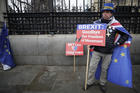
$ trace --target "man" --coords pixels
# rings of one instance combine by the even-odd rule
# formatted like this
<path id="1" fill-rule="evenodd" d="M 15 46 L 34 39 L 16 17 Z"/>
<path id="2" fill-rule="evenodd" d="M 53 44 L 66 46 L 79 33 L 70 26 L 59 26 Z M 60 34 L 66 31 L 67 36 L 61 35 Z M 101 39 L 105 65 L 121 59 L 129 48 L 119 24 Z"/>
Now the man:
<path id="1" fill-rule="evenodd" d="M 121 32 L 123 31 L 119 31 L 119 30 L 114 28 L 113 25 L 114 21 L 119 24 L 119 22 L 115 19 L 113 15 L 114 11 L 114 9 L 113 11 L 114 5 L 111 3 L 105 3 L 104 6 L 105 7 L 101 10 L 102 14 L 102 18 L 94 22 L 94 24 L 99 24 L 106 23 L 108 26 L 106 32 L 106 44 L 103 48 L 103 46 L 90 46 L 90 48 L 94 48 L 94 50 L 92 54 L 92 57 L 90 61 L 89 70 L 87 85 L 87 89 L 92 86 L 97 85 L 96 82 L 95 76 L 96 70 L 101 59 L 102 59 L 101 69 L 101 73 L 99 81 L 99 84 L 101 91 L 105 93 L 106 91 L 107 75 L 107 71 L 110 64 L 112 55 L 114 48 L 123 44 L 124 44 L 124 42 L 128 40 L 129 36 L 128 34 Z M 115 38 L 119 33 L 119 38 Z"/>

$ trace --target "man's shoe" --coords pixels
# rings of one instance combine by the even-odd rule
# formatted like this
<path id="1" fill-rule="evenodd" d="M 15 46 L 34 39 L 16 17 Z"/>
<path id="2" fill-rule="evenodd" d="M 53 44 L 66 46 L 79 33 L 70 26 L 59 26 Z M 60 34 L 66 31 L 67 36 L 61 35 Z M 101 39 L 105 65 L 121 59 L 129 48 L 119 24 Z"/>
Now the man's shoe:
<path id="1" fill-rule="evenodd" d="M 85 85 L 82 89 L 85 91 L 91 87 L 93 86 L 97 86 L 99 84 L 96 83 L 95 83 L 88 85 L 88 83 L 86 89 L 85 90 Z"/>
<path id="2" fill-rule="evenodd" d="M 104 93 L 106 93 L 107 87 L 106 89 L 106 85 L 100 85 L 100 90 Z"/>

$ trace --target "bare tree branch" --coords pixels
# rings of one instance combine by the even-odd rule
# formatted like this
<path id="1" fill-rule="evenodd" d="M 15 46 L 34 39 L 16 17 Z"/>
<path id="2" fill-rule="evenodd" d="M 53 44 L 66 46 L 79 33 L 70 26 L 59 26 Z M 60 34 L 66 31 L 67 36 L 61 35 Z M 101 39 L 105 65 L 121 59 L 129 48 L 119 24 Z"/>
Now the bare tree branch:
<path id="1" fill-rule="evenodd" d="M 18 2 L 23 3 L 31 7 L 34 7 L 32 5 L 27 2 L 19 0 L 17 0 Z"/>
<path id="2" fill-rule="evenodd" d="M 15 4 L 14 0 L 11 0 L 11 4 L 12 3 L 15 8 L 16 6 L 17 11 L 20 12 L 20 11 L 19 7 Z"/>

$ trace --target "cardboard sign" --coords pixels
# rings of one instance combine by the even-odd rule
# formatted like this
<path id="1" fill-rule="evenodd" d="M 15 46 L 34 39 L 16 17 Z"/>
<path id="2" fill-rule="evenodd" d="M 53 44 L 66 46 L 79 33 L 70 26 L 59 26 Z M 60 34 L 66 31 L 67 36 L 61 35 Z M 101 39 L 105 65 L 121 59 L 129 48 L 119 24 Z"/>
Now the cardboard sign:
<path id="1" fill-rule="evenodd" d="M 83 55 L 83 44 L 79 43 L 66 43 L 66 56 L 71 55 Z"/>
<path id="2" fill-rule="evenodd" d="M 78 24 L 77 27 L 77 36 L 76 36 L 82 44 L 87 45 L 103 46 L 105 46 L 106 32 L 107 25 L 105 24 Z"/>

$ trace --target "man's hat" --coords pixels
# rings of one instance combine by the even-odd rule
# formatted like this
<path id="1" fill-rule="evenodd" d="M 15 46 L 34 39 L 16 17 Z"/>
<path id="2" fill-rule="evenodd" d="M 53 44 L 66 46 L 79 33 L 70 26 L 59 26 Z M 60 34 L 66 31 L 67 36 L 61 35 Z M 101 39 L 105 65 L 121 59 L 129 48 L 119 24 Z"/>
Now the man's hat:
<path id="1" fill-rule="evenodd" d="M 113 3 L 106 3 L 105 2 L 104 7 L 105 8 L 101 9 L 101 13 L 102 12 L 106 10 L 110 10 L 108 11 L 116 12 L 114 11 L 114 7 Z"/>

